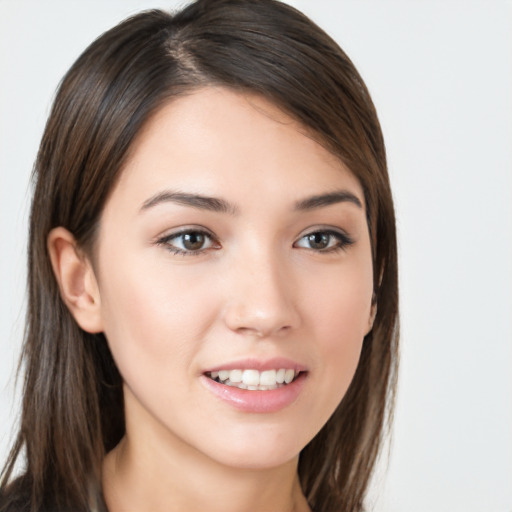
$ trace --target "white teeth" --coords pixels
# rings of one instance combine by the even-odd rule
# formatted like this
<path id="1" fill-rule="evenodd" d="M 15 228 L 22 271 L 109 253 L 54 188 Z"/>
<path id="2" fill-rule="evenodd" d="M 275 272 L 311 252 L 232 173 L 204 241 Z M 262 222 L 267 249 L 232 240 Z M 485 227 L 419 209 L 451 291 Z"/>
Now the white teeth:
<path id="1" fill-rule="evenodd" d="M 247 385 L 250 386 L 257 386 L 259 385 L 260 375 L 258 371 L 256 370 L 244 370 L 243 373 L 242 378 L 242 382 Z"/>
<path id="2" fill-rule="evenodd" d="M 261 372 L 259 379 L 259 385 L 262 386 L 266 386 L 275 385 L 276 381 L 276 370 L 269 370 Z M 294 373 L 293 369 L 291 371 Z"/>
<path id="3" fill-rule="evenodd" d="M 242 382 L 242 377 L 243 373 L 242 370 L 231 370 L 229 373 L 229 380 L 233 383 L 238 383 Z"/>
<path id="4" fill-rule="evenodd" d="M 224 381 L 228 379 L 229 377 L 229 373 L 231 373 L 227 370 L 223 370 L 219 371 L 219 379 L 222 381 Z"/>
<path id="5" fill-rule="evenodd" d="M 295 375 L 295 374 L 294 370 L 292 370 L 288 369 L 287 371 L 286 369 L 284 380 L 285 383 L 288 384 L 294 379 Z"/>
<path id="6" fill-rule="evenodd" d="M 209 375 L 212 379 L 229 386 L 233 386 L 242 389 L 257 390 L 264 391 L 276 389 L 292 382 L 299 373 L 292 369 L 286 369 L 282 368 L 278 369 L 267 370 L 260 372 L 254 369 L 245 369 L 223 370 L 212 372 Z"/>

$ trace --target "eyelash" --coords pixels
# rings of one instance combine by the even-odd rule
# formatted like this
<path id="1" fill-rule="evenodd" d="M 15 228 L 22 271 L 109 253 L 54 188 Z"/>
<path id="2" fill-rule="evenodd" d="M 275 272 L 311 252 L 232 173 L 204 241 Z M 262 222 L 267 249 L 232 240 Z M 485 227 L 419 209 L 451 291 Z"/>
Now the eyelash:
<path id="1" fill-rule="evenodd" d="M 187 235 L 196 235 L 203 236 L 207 239 L 210 240 L 213 246 L 217 243 L 212 234 L 207 231 L 199 229 L 184 229 L 184 230 L 165 236 L 156 241 L 158 245 L 165 246 L 166 250 L 176 255 L 189 256 L 195 256 L 200 255 L 209 250 L 215 249 L 219 247 L 208 247 L 204 249 L 194 250 L 185 250 L 171 245 L 171 241 Z"/>
<path id="2" fill-rule="evenodd" d="M 157 240 L 157 244 L 165 247 L 172 254 L 184 256 L 195 256 L 200 255 L 210 250 L 215 250 L 221 247 L 214 238 L 212 234 L 204 230 L 196 229 L 186 229 L 181 231 L 167 235 Z M 329 244 L 333 238 L 337 240 L 335 246 L 320 249 L 308 248 L 303 248 L 320 253 L 335 253 L 340 251 L 344 251 L 355 242 L 347 235 L 337 231 L 326 229 L 315 230 L 304 235 L 294 242 L 293 247 L 302 248 L 296 244 L 305 239 L 317 235 L 323 235 L 329 237 Z M 171 241 L 186 235 L 202 236 L 211 241 L 212 246 L 196 250 L 186 249 L 185 250 L 171 245 Z"/>
<path id="3" fill-rule="evenodd" d="M 348 247 L 354 243 L 353 239 L 346 234 L 338 231 L 327 229 L 319 229 L 308 233 L 302 236 L 298 241 L 293 244 L 295 248 L 297 243 L 309 237 L 317 235 L 323 235 L 329 237 L 329 241 L 332 241 L 333 237 L 336 241 L 336 245 L 322 249 L 316 249 L 310 248 L 309 250 L 321 253 L 335 253 L 341 251 L 345 251 Z"/>

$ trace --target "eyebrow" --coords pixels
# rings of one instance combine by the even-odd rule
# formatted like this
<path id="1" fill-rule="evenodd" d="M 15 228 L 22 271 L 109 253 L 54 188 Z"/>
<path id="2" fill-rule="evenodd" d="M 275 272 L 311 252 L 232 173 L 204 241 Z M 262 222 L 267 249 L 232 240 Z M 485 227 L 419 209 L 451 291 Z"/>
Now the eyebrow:
<path id="1" fill-rule="evenodd" d="M 141 208 L 142 212 L 160 204 L 170 202 L 198 209 L 234 215 L 239 213 L 237 206 L 221 198 L 211 197 L 198 194 L 189 193 L 168 190 L 156 194 L 144 202 Z M 294 206 L 294 209 L 300 211 L 307 211 L 340 203 L 348 202 L 353 204 L 362 209 L 363 207 L 361 202 L 357 196 L 346 190 L 340 190 L 334 192 L 316 195 L 297 201 Z"/>
<path id="2" fill-rule="evenodd" d="M 295 203 L 295 210 L 305 211 L 328 206 L 339 203 L 348 202 L 353 204 L 362 209 L 363 205 L 357 196 L 346 190 L 340 190 L 329 193 L 311 196 Z"/>
<path id="3" fill-rule="evenodd" d="M 141 208 L 141 212 L 162 203 L 171 202 L 185 206 L 193 207 L 197 209 L 229 214 L 234 215 L 238 214 L 238 209 L 233 205 L 224 199 L 189 193 L 170 191 L 164 191 L 153 196 L 144 202 Z"/>

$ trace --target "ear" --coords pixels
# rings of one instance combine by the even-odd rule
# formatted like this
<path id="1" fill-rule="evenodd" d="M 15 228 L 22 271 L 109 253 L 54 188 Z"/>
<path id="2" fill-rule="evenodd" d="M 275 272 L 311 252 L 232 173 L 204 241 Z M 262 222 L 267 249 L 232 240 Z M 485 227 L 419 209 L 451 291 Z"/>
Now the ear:
<path id="1" fill-rule="evenodd" d="M 62 227 L 57 227 L 50 232 L 47 239 L 47 245 L 54 273 L 59 286 L 61 297 L 80 327 L 87 332 L 96 333 L 103 331 L 101 312 L 100 294 L 97 282 L 92 266 L 89 261 L 79 249 L 73 236 L 69 231 Z"/>
<path id="2" fill-rule="evenodd" d="M 377 311 L 377 302 L 375 294 L 375 292 L 372 297 L 372 301 L 371 306 L 370 313 L 368 321 L 368 325 L 366 334 L 367 334 L 372 330 L 374 322 L 376 317 Z"/>

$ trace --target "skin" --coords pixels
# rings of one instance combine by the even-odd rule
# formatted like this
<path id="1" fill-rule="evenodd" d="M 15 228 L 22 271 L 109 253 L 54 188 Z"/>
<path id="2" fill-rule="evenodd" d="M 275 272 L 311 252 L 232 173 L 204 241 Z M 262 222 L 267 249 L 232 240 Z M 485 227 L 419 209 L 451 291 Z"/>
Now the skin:
<path id="1" fill-rule="evenodd" d="M 310 137 L 300 125 L 263 98 L 218 88 L 207 88 L 173 101 L 154 116 L 134 143 L 129 160 L 103 211 L 93 265 L 76 247 L 72 235 L 61 227 L 52 231 L 47 242 L 63 298 L 82 328 L 91 332 L 104 332 L 124 381 L 126 436 L 106 458 L 104 466 L 104 492 L 110 512 L 141 511 L 309 511 L 298 481 L 297 466 L 299 452 L 324 425 L 344 395 L 356 370 L 363 339 L 373 323 L 371 250 L 362 189 L 357 179 L 341 162 Z M 274 413 L 243 412 L 217 398 L 204 383 L 206 369 L 249 358 L 263 361 L 282 356 L 307 368 L 301 392 L 293 402 Z M 211 211 L 167 200 L 147 204 L 162 192 L 172 190 L 227 200 L 232 211 Z M 297 208 L 297 201 L 342 190 L 351 194 L 361 202 L 341 201 L 305 210 Z M 170 236 L 184 228 L 208 232 L 201 249 L 178 254 L 172 251 L 183 246 L 183 238 Z M 321 249 L 305 236 L 313 233 L 328 245 Z M 353 243 L 338 247 L 346 237 Z"/>

